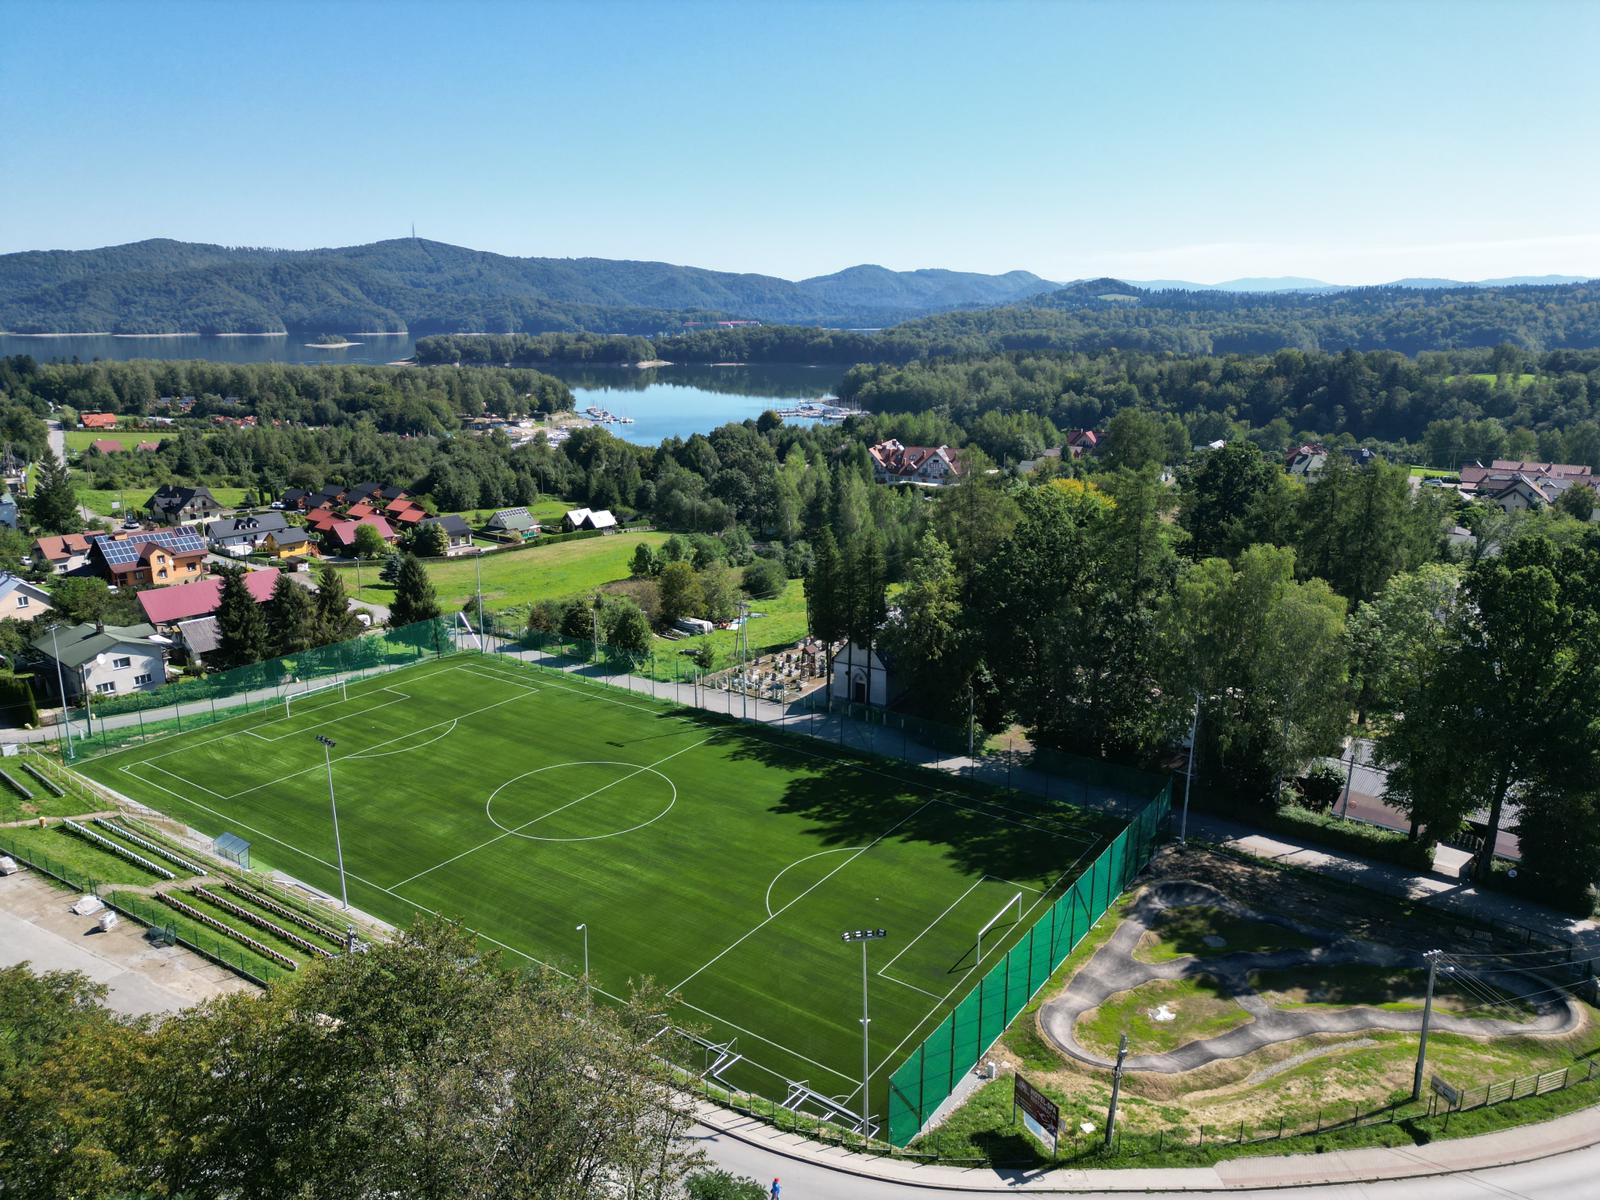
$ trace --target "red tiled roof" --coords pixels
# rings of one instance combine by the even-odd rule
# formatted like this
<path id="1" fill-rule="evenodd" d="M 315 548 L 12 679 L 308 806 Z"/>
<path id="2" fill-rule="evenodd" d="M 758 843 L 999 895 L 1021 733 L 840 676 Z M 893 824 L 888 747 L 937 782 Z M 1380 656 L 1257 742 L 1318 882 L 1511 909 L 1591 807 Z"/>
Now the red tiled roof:
<path id="1" fill-rule="evenodd" d="M 960 474 L 960 465 L 957 453 L 944 446 L 936 447 L 906 446 L 892 439 L 869 448 L 869 453 L 876 463 L 889 474 L 907 476 L 915 475 L 929 460 L 942 456 L 949 459 L 953 474 Z"/>
<path id="2" fill-rule="evenodd" d="M 139 592 L 137 598 L 147 620 L 156 626 L 215 613 L 220 604 L 222 578 L 210 577 L 198 581 Z M 247 572 L 244 577 L 246 588 L 257 603 L 265 603 L 270 597 L 280 572 L 276 567 Z"/>
<path id="3" fill-rule="evenodd" d="M 71 556 L 87 554 L 90 548 L 86 534 L 70 534 L 42 536 L 35 541 L 35 548 L 42 556 L 51 561 L 67 558 Z"/>
<path id="4" fill-rule="evenodd" d="M 366 517 L 375 515 L 377 510 L 370 505 L 363 502 L 351 506 L 346 513 L 347 518 L 358 521 Z"/>
<path id="5" fill-rule="evenodd" d="M 102 454 L 123 453 L 125 448 L 121 441 L 113 439 L 97 439 L 91 443 L 90 448 Z"/>
<path id="6" fill-rule="evenodd" d="M 307 513 L 306 525 L 315 530 L 324 531 L 339 523 L 340 518 L 328 508 L 316 508 Z"/>
<path id="7" fill-rule="evenodd" d="M 139 441 L 134 449 L 139 452 L 154 452 L 159 450 L 160 446 L 159 442 L 151 441 Z"/>
<path id="8" fill-rule="evenodd" d="M 80 422 L 85 429 L 114 429 L 116 425 L 116 414 L 97 412 L 95 413 L 80 413 Z"/>
<path id="9" fill-rule="evenodd" d="M 427 517 L 425 511 L 419 508 L 411 508 L 395 514 L 395 518 L 398 522 L 409 525 L 419 523 Z"/>
<path id="10" fill-rule="evenodd" d="M 378 516 L 367 516 L 359 520 L 338 522 L 328 530 L 329 535 L 341 545 L 347 546 L 353 544 L 356 529 L 362 525 L 371 525 L 388 541 L 396 536 L 385 519 Z"/>

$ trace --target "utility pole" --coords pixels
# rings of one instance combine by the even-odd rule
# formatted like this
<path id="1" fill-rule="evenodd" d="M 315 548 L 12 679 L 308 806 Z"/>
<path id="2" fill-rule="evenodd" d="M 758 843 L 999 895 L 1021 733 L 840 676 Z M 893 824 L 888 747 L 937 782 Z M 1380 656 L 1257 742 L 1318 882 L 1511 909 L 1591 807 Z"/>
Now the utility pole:
<path id="1" fill-rule="evenodd" d="M 324 747 L 333 829 L 335 840 L 337 861 L 340 879 L 342 905 L 345 910 L 349 908 L 347 894 L 347 889 L 338 822 L 333 776 L 331 766 L 331 749 L 336 746 L 336 741 L 319 734 L 315 737 Z"/>
<path id="2" fill-rule="evenodd" d="M 1200 711 L 1201 697 L 1198 691 L 1195 697 L 1194 715 L 1191 722 L 1189 751 L 1180 828 L 1180 846 L 1186 845 L 1187 820 L 1194 767 Z"/>
<path id="3" fill-rule="evenodd" d="M 66 729 L 67 739 L 67 757 L 69 761 L 75 758 L 68 707 L 68 702 L 64 689 L 64 682 L 57 641 L 57 625 L 51 624 L 52 653 L 55 663 L 62 709 L 62 723 Z"/>
<path id="4" fill-rule="evenodd" d="M 1340 813 L 1340 819 L 1347 819 L 1353 778 L 1353 773 L 1356 763 L 1359 747 L 1358 739 L 1353 733 L 1350 742 L 1350 757 Z"/>
<path id="5" fill-rule="evenodd" d="M 1104 1135 L 1104 1147 L 1108 1150 L 1112 1147 L 1116 1121 L 1118 1103 L 1128 1045 L 1128 1036 L 1124 1033 L 1119 1036 L 1118 1054 L 1113 1077 L 1113 1083 Z"/>
<path id="6" fill-rule="evenodd" d="M 868 1004 L 868 962 L 867 947 L 869 941 L 881 939 L 887 936 L 884 928 L 843 931 L 842 938 L 845 942 L 859 941 L 862 949 L 862 1015 L 861 1020 L 863 1040 L 863 1076 L 861 1109 L 862 1133 L 864 1137 L 870 1136 L 870 1040 L 869 1036 L 870 1016 Z"/>
<path id="7" fill-rule="evenodd" d="M 1421 1098 L 1426 1057 L 1427 1042 L 1431 1020 L 1431 1014 L 1438 964 L 1442 951 L 1436 949 L 1425 952 L 1423 956 L 1428 966 L 1427 988 L 1411 1097 L 1412 1102 L 1417 1102 Z"/>

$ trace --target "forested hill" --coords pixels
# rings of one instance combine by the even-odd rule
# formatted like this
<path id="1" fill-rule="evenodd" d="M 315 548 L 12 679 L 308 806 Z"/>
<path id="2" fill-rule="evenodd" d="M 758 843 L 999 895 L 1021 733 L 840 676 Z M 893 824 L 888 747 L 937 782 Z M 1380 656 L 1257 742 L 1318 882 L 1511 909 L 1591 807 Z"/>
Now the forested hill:
<path id="1" fill-rule="evenodd" d="M 973 312 L 944 313 L 908 322 L 888 332 L 890 345 L 918 347 L 924 356 L 1044 349 L 1083 352 L 1120 349 L 1190 353 L 1264 353 L 1286 348 L 1306 350 L 1394 350 L 1406 353 L 1512 344 L 1535 351 L 1600 347 L 1600 281 L 1550 286 L 1419 288 L 1392 286 L 1350 289 L 1326 294 L 1165 290 L 1152 292 L 1112 279 L 1082 281 L 1014 304 Z"/>
<path id="2" fill-rule="evenodd" d="M 26 252 L 0 256 L 0 329 L 13 332 L 232 332 L 408 330 L 415 334 L 471 330 L 498 332 L 595 331 L 631 334 L 664 332 L 713 316 L 795 324 L 879 327 L 954 307 L 1011 303 L 1046 289 L 1048 282 L 1025 271 L 995 276 L 936 270 L 897 272 L 869 265 L 797 282 L 769 276 L 720 272 L 653 262 L 598 259 L 513 258 L 419 239 L 401 239 L 345 248 L 299 251 L 213 246 L 158 239 L 96 250 Z"/>

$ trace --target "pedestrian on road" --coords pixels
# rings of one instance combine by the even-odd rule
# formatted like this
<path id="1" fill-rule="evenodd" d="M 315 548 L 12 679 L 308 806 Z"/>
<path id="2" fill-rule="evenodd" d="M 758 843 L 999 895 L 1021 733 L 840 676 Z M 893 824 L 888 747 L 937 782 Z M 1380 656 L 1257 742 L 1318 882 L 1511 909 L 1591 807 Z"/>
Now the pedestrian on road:
<path id="1" fill-rule="evenodd" d="M 771 1200 L 780 1200 L 780 1184 L 779 1179 L 775 1177 L 772 1182 L 770 1190 L 770 1196 Z"/>

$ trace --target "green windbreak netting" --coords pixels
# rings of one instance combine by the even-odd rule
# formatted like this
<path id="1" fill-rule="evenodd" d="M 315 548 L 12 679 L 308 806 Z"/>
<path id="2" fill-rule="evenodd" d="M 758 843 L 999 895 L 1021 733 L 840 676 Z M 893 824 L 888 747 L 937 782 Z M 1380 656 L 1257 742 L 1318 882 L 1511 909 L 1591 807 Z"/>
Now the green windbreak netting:
<path id="1" fill-rule="evenodd" d="M 87 706 L 70 710 L 62 748 L 73 761 L 81 761 L 168 733 L 209 725 L 269 706 L 282 705 L 286 696 L 297 694 L 326 681 L 352 680 L 406 666 L 425 658 L 453 652 L 458 648 L 447 624 L 442 618 L 375 632 L 231 670 L 186 677 L 154 691 L 98 700 L 91 697 Z"/>
<path id="2" fill-rule="evenodd" d="M 1170 807 L 1170 784 L 1097 857 L 1088 868 L 1033 925 L 1028 932 L 890 1076 L 888 1103 L 888 1138 L 896 1147 L 908 1144 L 998 1036 L 1147 863 L 1157 844 Z"/>

